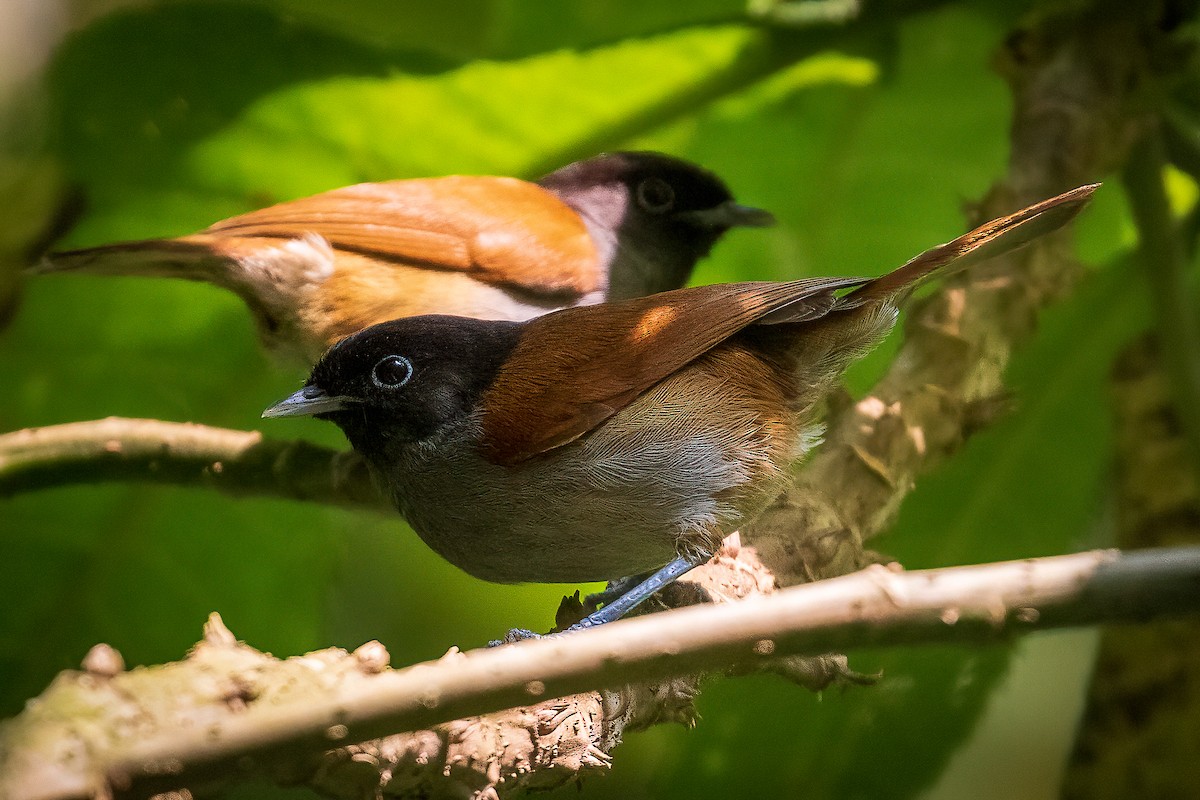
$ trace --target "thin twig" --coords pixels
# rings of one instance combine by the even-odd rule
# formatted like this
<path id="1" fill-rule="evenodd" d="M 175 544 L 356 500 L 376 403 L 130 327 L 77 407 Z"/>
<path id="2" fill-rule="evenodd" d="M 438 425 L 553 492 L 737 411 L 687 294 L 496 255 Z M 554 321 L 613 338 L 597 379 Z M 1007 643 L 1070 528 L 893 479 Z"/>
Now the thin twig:
<path id="1" fill-rule="evenodd" d="M 300 441 L 267 440 L 259 433 L 216 428 L 194 424 L 114 417 L 100 420 L 28 429 L 0 435 L 0 497 L 63 485 L 117 481 L 149 482 L 213 488 L 233 496 L 272 496 L 375 511 L 391 511 L 368 476 L 363 461 L 353 454 L 335 451 Z"/>

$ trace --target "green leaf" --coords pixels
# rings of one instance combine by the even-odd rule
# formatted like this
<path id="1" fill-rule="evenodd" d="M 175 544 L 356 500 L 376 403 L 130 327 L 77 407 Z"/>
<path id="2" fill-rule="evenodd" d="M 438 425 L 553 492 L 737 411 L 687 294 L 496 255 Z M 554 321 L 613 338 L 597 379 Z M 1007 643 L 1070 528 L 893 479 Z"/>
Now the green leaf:
<path id="1" fill-rule="evenodd" d="M 648 3 L 643 0 L 606 0 L 566 3 L 537 0 L 470 0 L 465 3 L 431 3 L 418 0 L 360 0 L 352 4 L 331 5 L 310 0 L 257 0 L 266 6 L 273 7 L 321 28 L 336 31 L 371 43 L 431 50 L 461 57 L 515 57 L 564 48 L 584 48 L 708 22 L 728 21 L 744 16 L 744 0 L 696 0 L 686 3 Z"/>
<path id="2" fill-rule="evenodd" d="M 762 33 L 741 27 L 691 29 L 588 51 L 560 51 L 510 62 L 476 61 L 451 69 L 342 41 L 333 36 L 277 20 L 257 9 L 224 5 L 171 7 L 111 19 L 74 40 L 57 64 L 52 85 L 60 111 L 62 152 L 89 200 L 89 211 L 69 240 L 73 244 L 187 232 L 220 217 L 276 201 L 361 181 L 453 172 L 531 175 L 549 170 L 689 112 L 698 105 L 766 76 L 786 63 L 787 55 Z M 133 74 L 111 74 L 120 53 L 154 67 Z"/>

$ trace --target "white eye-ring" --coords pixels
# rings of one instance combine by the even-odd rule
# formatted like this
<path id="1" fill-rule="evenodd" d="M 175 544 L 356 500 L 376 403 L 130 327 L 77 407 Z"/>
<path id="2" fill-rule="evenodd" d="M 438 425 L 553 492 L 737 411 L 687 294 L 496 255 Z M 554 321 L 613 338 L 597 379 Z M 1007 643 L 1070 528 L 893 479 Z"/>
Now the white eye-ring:
<path id="1" fill-rule="evenodd" d="M 675 200 L 675 192 L 671 185 L 658 177 L 652 177 L 644 180 L 638 184 L 636 192 L 638 204 L 645 210 L 652 213 L 662 213 L 673 207 Z"/>
<path id="2" fill-rule="evenodd" d="M 408 358 L 398 355 L 389 355 L 378 362 L 374 367 L 371 374 L 372 381 L 378 388 L 393 389 L 401 387 L 411 379 L 413 372 L 413 365 Z"/>

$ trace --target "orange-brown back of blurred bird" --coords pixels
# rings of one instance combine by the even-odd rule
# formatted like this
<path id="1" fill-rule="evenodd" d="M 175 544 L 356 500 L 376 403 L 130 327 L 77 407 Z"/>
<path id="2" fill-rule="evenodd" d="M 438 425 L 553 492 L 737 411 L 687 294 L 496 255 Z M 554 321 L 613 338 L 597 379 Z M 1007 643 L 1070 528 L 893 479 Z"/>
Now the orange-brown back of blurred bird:
<path id="1" fill-rule="evenodd" d="M 533 183 L 507 177 L 457 176 L 361 184 L 279 204 L 220 222 L 199 233 L 177 238 L 120 243 L 51 254 L 34 271 L 161 276 L 207 281 L 237 293 L 252 311 L 266 348 L 310 365 L 335 341 L 372 324 L 397 317 L 440 313 L 492 319 L 524 320 L 555 309 L 653 293 L 683 285 L 694 265 L 730 227 L 771 224 L 769 213 L 737 204 L 720 178 L 693 164 L 657 153 L 612 153 L 573 163 Z"/>

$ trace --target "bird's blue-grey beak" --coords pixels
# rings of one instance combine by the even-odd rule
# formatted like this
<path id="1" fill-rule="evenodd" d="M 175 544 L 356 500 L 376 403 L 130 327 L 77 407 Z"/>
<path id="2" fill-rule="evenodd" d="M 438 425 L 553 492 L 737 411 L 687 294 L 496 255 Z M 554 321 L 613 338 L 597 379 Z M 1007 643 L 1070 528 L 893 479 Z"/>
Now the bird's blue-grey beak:
<path id="1" fill-rule="evenodd" d="M 677 213 L 677 217 L 698 225 L 715 228 L 754 227 L 768 227 L 777 223 L 774 215 L 763 209 L 742 205 L 730 200 L 710 209 L 688 211 Z"/>
<path id="2" fill-rule="evenodd" d="M 261 413 L 261 418 L 272 418 L 313 415 L 347 409 L 356 401 L 352 398 L 343 396 L 330 396 L 317 386 L 308 385 L 281 401 L 267 408 Z"/>

